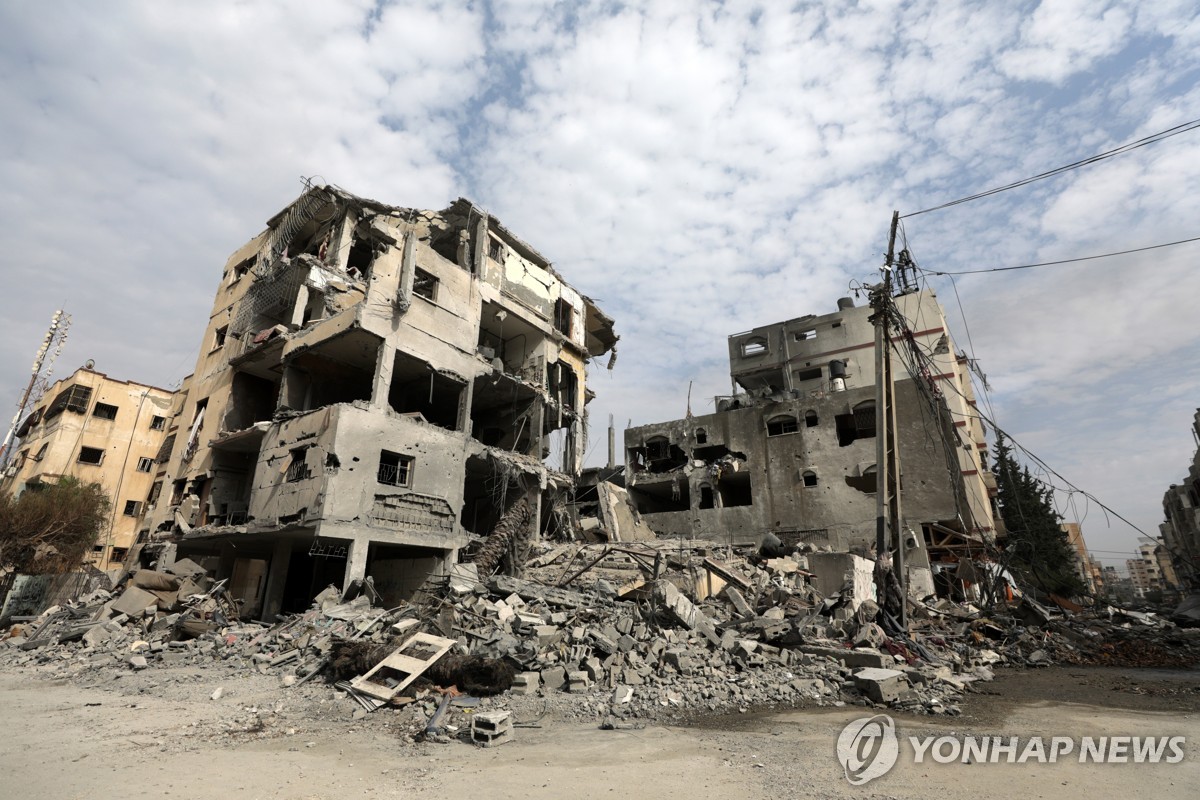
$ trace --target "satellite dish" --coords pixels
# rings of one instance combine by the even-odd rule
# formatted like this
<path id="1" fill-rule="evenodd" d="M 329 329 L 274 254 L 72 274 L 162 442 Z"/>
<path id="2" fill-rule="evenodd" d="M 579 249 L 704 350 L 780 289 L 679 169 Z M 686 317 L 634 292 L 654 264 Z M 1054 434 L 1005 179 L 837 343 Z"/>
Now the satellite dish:
<path id="1" fill-rule="evenodd" d="M 95 360 L 89 359 L 85 362 L 84 367 L 85 369 L 92 370 L 95 365 Z"/>

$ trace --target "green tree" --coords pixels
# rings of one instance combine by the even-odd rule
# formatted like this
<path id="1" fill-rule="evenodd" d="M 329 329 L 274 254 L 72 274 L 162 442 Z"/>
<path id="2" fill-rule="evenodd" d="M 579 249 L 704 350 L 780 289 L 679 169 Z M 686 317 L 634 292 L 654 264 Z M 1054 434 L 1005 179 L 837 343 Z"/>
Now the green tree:
<path id="1" fill-rule="evenodd" d="M 1005 548 L 1008 552 L 1007 565 L 1026 586 L 1068 597 L 1084 594 L 1086 589 L 1076 570 L 1075 552 L 1061 526 L 1061 517 L 1053 507 L 1053 490 L 1032 476 L 1028 468 L 1019 464 L 1005 438 L 999 434 L 995 443 L 993 471 L 997 484 L 997 505 L 1006 530 Z"/>
<path id="2" fill-rule="evenodd" d="M 0 495 L 0 567 L 27 574 L 52 574 L 74 571 L 79 567 L 109 520 L 110 500 L 98 483 L 84 483 L 68 476 L 56 483 L 29 487 L 18 497 Z"/>

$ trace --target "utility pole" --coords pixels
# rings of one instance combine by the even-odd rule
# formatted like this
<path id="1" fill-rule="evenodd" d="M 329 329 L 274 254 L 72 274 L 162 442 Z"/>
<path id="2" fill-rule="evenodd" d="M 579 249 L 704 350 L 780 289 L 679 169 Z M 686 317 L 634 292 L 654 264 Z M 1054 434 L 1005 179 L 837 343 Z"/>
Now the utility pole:
<path id="1" fill-rule="evenodd" d="M 9 448 L 39 377 L 46 357 L 57 338 L 58 344 L 55 356 L 62 346 L 71 319 L 60 309 L 55 312 L 42 344 L 35 356 L 30 380 L 26 387 L 19 403 L 17 412 L 13 419 L 0 447 L 0 468 L 7 464 Z"/>
<path id="2" fill-rule="evenodd" d="M 901 510 L 899 457 L 897 441 L 894 381 L 888 329 L 887 311 L 892 302 L 895 245 L 899 216 L 896 210 L 892 220 L 882 282 L 871 289 L 870 299 L 873 312 L 872 319 L 875 329 L 876 393 L 877 481 L 876 493 L 877 501 L 876 551 L 879 558 L 890 549 L 893 553 L 893 572 L 900 588 L 902 598 L 899 623 L 907 629 L 906 595 Z"/>

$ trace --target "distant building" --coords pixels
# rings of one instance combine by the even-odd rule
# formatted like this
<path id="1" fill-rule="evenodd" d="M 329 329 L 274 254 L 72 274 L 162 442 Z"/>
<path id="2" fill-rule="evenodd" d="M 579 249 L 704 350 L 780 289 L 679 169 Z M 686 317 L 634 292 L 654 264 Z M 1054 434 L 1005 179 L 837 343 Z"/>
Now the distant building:
<path id="1" fill-rule="evenodd" d="M 152 489 L 174 393 L 168 390 L 143 384 L 117 380 L 85 367 L 52 385 L 17 429 L 20 442 L 0 484 L 0 489 L 15 495 L 54 482 L 66 476 L 100 484 L 110 497 L 113 512 L 89 559 L 100 570 L 120 565 L 134 543 L 139 523 Z"/>
<path id="2" fill-rule="evenodd" d="M 1160 525 L 1160 538 L 1172 565 L 1175 582 L 1181 588 L 1200 589 L 1200 447 L 1194 453 L 1186 477 L 1182 483 L 1172 485 L 1164 494 L 1163 503 L 1165 522 Z M 1193 417 L 1192 432 L 1195 442 L 1200 445 L 1200 408 Z"/>
<path id="3" fill-rule="evenodd" d="M 785 541 L 805 541 L 838 549 L 874 545 L 876 538 L 876 391 L 873 310 L 844 297 L 833 313 L 803 316 L 728 337 L 732 395 L 715 398 L 715 412 L 626 430 L 626 487 L 646 522 L 660 535 L 753 541 L 770 532 Z M 934 365 L 913 375 L 893 350 L 904 525 L 912 534 L 908 543 L 950 567 L 964 553 L 981 553 L 985 541 L 995 537 L 993 502 L 996 481 L 988 469 L 985 431 L 977 412 L 966 357 L 955 352 L 942 307 L 931 290 L 898 295 L 894 301 L 912 331 L 912 342 Z"/>
<path id="4" fill-rule="evenodd" d="M 196 367 L 171 427 L 167 481 L 154 509 L 149 539 L 203 563 L 229 584 L 250 616 L 304 610 L 321 589 L 369 577 L 386 604 L 408 599 L 430 575 L 442 574 L 474 540 L 488 535 L 505 515 L 515 515 L 514 528 L 528 538 L 562 523 L 564 499 L 573 488 L 586 448 L 586 363 L 615 348 L 612 320 L 559 276 L 548 260 L 476 205 L 461 198 L 440 211 L 393 207 L 328 186 L 315 186 L 269 220 L 266 229 L 231 255 L 220 278 Z"/>
<path id="5" fill-rule="evenodd" d="M 1084 583 L 1089 593 L 1095 595 L 1103 584 L 1103 580 L 1098 563 L 1093 560 L 1089 554 L 1080 524 L 1076 523 L 1064 523 L 1060 526 L 1067 535 L 1068 541 L 1074 550 L 1076 573 Z"/>
<path id="6" fill-rule="evenodd" d="M 1160 548 L 1157 541 L 1142 541 L 1138 547 L 1138 558 L 1126 560 L 1126 566 L 1129 571 L 1134 593 L 1139 597 L 1143 597 L 1150 592 L 1160 592 L 1167 588 L 1156 551 Z"/>

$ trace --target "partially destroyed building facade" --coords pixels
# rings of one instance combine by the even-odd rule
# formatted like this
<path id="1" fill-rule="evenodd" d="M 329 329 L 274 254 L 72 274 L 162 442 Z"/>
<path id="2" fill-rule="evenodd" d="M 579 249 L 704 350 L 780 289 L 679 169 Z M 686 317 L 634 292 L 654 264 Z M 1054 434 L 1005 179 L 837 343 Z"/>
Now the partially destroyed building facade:
<path id="1" fill-rule="evenodd" d="M 1164 494 L 1163 505 L 1165 521 L 1159 525 L 1160 538 L 1167 553 L 1178 581 L 1185 588 L 1195 590 L 1200 587 L 1200 408 L 1193 417 L 1192 434 L 1197 446 L 1188 469 L 1188 474 L 1181 483 L 1171 485 Z"/>
<path id="2" fill-rule="evenodd" d="M 147 498 L 152 492 L 157 457 L 165 437 L 168 418 L 174 395 L 173 391 L 135 382 L 117 380 L 91 368 L 91 363 L 49 387 L 15 431 L 21 441 L 0 482 L 0 490 L 15 495 L 68 477 L 101 485 L 111 501 L 111 514 L 89 557 L 89 563 L 102 570 L 120 566 L 135 541 Z"/>
<path id="3" fill-rule="evenodd" d="M 625 435 L 627 488 L 647 523 L 660 535 L 691 536 L 746 542 L 772 532 L 787 544 L 802 541 L 839 550 L 876 543 L 876 392 L 874 330 L 870 309 L 843 297 L 834 313 L 806 316 L 732 335 L 727 339 L 733 394 L 715 398 L 715 413 L 627 429 Z M 967 358 L 955 352 L 941 307 L 932 291 L 911 292 L 893 298 L 911 331 L 897 344 L 919 348 L 926 358 L 916 370 L 892 348 L 905 529 L 914 532 L 909 544 L 918 550 L 931 545 L 938 555 L 975 549 L 995 535 L 993 507 L 994 479 L 988 470 L 985 431 L 976 412 Z"/>
<path id="4" fill-rule="evenodd" d="M 520 539 L 558 522 L 559 500 L 579 471 L 586 438 L 586 363 L 615 347 L 612 321 L 560 277 L 545 258 L 468 200 L 461 199 L 439 212 L 395 207 L 316 185 L 269 221 L 267 228 L 228 258 L 195 369 L 172 427 L 166 481 L 151 518 L 150 539 L 173 541 L 177 555 L 207 562 L 254 616 L 305 609 L 319 590 L 369 576 L 384 599 L 406 599 L 430 574 L 441 573 L 475 537 L 486 537 L 504 518 Z"/>

